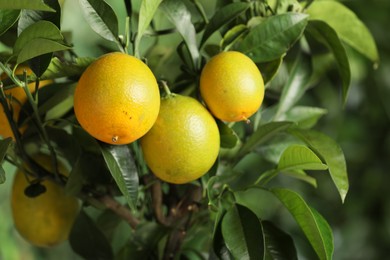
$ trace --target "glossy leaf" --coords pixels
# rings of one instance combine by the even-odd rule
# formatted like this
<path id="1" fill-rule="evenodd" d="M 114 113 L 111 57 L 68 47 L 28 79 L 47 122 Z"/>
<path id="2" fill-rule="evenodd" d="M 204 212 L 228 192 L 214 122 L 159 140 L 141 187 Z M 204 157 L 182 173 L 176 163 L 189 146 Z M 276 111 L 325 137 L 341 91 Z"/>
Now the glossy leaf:
<path id="1" fill-rule="evenodd" d="M 238 138 L 234 131 L 223 122 L 219 120 L 217 120 L 217 124 L 219 129 L 220 135 L 220 144 L 222 148 L 231 148 L 235 147 L 238 141 Z"/>
<path id="2" fill-rule="evenodd" d="M 230 208 L 223 217 L 221 227 L 222 235 L 228 249 L 234 259 L 263 259 L 265 253 L 263 233 L 261 223 L 255 214 L 250 209 L 238 204 L 236 204 Z"/>
<path id="3" fill-rule="evenodd" d="M 44 0 L 13 0 L 11 1 L 7 0 L 3 0 L 1 1 L 0 2 L 0 9 L 23 9 L 38 10 L 51 12 L 55 12 L 55 10 L 51 8 L 47 5 L 45 4 Z"/>
<path id="4" fill-rule="evenodd" d="M 379 57 L 377 48 L 373 37 L 368 29 L 365 25 L 356 15 L 356 14 L 341 3 L 337 1 L 328 1 L 313 1 L 307 11 L 310 16 L 310 19 L 323 21 L 330 25 L 337 33 L 341 40 L 343 41 L 362 54 L 375 63 L 379 63 Z"/>
<path id="5" fill-rule="evenodd" d="M 20 15 L 20 10 L 4 9 L 0 9 L 0 36 L 4 33 L 15 24 L 18 19 Z"/>
<path id="6" fill-rule="evenodd" d="M 196 40 L 196 32 L 193 24 L 191 20 L 191 14 L 184 3 L 182 1 L 170 0 L 164 0 L 160 6 L 169 19 L 175 26 L 178 31 L 182 37 L 187 47 L 192 59 L 194 67 L 196 67 L 198 63 L 199 57 L 200 56 Z"/>
<path id="7" fill-rule="evenodd" d="M 137 168 L 130 150 L 128 146 L 126 145 L 115 146 L 101 143 L 101 150 L 104 157 L 106 163 L 110 171 L 120 190 L 126 199 L 128 204 L 129 204 L 130 208 L 135 209 L 138 198 L 138 189 L 139 181 Z"/>
<path id="8" fill-rule="evenodd" d="M 162 1 L 163 0 L 143 0 L 141 3 L 139 14 L 138 29 L 135 41 L 135 51 L 136 55 L 139 55 L 139 47 L 140 41 L 142 37 L 152 20 L 156 11 L 157 11 L 158 7 Z"/>
<path id="9" fill-rule="evenodd" d="M 79 0 L 80 6 L 86 20 L 92 29 L 102 37 L 110 41 L 114 42 L 118 42 L 118 20 L 116 15 L 111 6 L 103 0 Z"/>
<path id="10" fill-rule="evenodd" d="M 8 149 L 12 142 L 12 138 L 5 138 L 7 139 L 0 140 L 0 184 L 4 183 L 6 178 L 4 168 L 3 170 L 2 163 L 3 161 Z"/>
<path id="11" fill-rule="evenodd" d="M 69 241 L 71 246 L 74 251 L 85 259 L 113 259 L 113 252 L 110 243 L 104 235 L 99 229 L 90 217 L 82 210 L 81 210 L 73 225 L 72 229 L 69 236 Z"/>
<path id="12" fill-rule="evenodd" d="M 315 107 L 301 106 L 295 106 L 286 113 L 286 120 L 294 122 L 301 128 L 309 129 L 310 128 L 314 126 L 321 117 L 327 113 L 327 110 L 322 108 Z"/>
<path id="13" fill-rule="evenodd" d="M 346 52 L 335 31 L 328 25 L 324 22 L 320 21 L 311 20 L 307 27 L 307 32 L 311 34 L 315 39 L 325 45 L 332 53 L 335 59 L 338 66 L 338 70 L 342 81 L 342 86 L 343 102 L 345 102 L 347 97 L 348 92 L 351 80 L 351 74 L 350 67 L 348 59 Z"/>
<path id="14" fill-rule="evenodd" d="M 23 48 L 29 47 L 31 41 L 35 39 L 41 39 L 54 41 L 61 42 L 63 41 L 63 37 L 60 31 L 56 25 L 48 21 L 38 21 L 22 31 L 14 45 L 13 52 L 14 55 L 19 55 Z M 33 51 L 35 50 L 30 50 Z M 45 52 L 48 53 L 50 52 Z"/>
<path id="15" fill-rule="evenodd" d="M 295 129 L 290 132 L 299 138 L 307 144 L 328 166 L 329 171 L 332 179 L 337 188 L 341 198 L 343 203 L 348 192 L 349 184 L 346 163 L 343 151 L 337 143 L 333 139 L 329 137 L 324 134 L 311 130 L 303 130 Z"/>
<path id="16" fill-rule="evenodd" d="M 234 259 L 233 257 L 226 246 L 225 242 L 222 235 L 222 227 L 221 229 L 222 223 L 222 219 L 225 213 L 223 210 L 220 210 L 217 215 L 213 235 L 213 250 L 215 254 L 219 259 L 224 260 L 230 260 Z"/>
<path id="17" fill-rule="evenodd" d="M 266 251 L 266 258 L 264 259 L 271 260 L 294 260 L 298 259 L 297 256 L 297 252 L 294 243 L 292 239 L 288 234 L 281 230 L 275 225 L 269 221 L 261 221 L 262 225 L 264 234 L 265 245 Z"/>
<path id="18" fill-rule="evenodd" d="M 332 259 L 333 252 L 334 248 L 332 231 L 325 219 L 316 211 L 307 205 L 303 198 L 297 193 L 287 189 L 275 188 L 270 190 L 283 204 L 286 208 L 292 215 L 304 233 L 319 258 L 325 260 Z"/>
<path id="19" fill-rule="evenodd" d="M 271 16 L 267 18 L 261 23 L 251 29 L 247 36 L 242 40 L 238 46 L 238 50 L 244 53 L 254 60 L 254 62 L 265 62 L 277 59 L 284 55 L 289 49 L 301 36 L 306 26 L 308 18 L 308 15 L 299 13 L 286 13 L 279 15 Z"/>
<path id="20" fill-rule="evenodd" d="M 268 140 L 274 136 L 278 133 L 287 130 L 293 123 L 291 122 L 272 122 L 265 124 L 258 127 L 257 131 L 252 134 L 244 144 L 240 150 L 237 157 L 241 157 L 254 149 L 261 144 Z"/>
<path id="21" fill-rule="evenodd" d="M 279 101 L 279 105 L 276 113 L 274 119 L 276 120 L 285 119 L 285 113 L 291 109 L 299 100 L 304 94 L 308 88 L 312 72 L 312 68 L 311 59 L 306 55 L 302 53 L 298 57 L 295 61 L 294 65 L 290 73 L 288 80 L 283 88 L 282 94 Z"/>
<path id="22" fill-rule="evenodd" d="M 17 63 L 19 64 L 31 59 L 47 53 L 49 53 L 71 49 L 71 47 L 67 45 L 60 43 L 61 42 L 45 39 L 41 39 L 37 38 L 39 39 L 34 39 L 29 42 L 20 52 L 18 55 L 17 59 Z"/>
<path id="23" fill-rule="evenodd" d="M 328 168 L 327 165 L 323 164 L 320 158 L 311 150 L 307 147 L 302 145 L 290 145 L 283 153 L 279 161 L 278 168 L 279 171 L 292 170 L 325 170 Z"/>
<path id="24" fill-rule="evenodd" d="M 230 22 L 250 7 L 249 3 L 239 2 L 235 3 L 232 3 L 222 7 L 221 9 L 217 10 L 207 25 L 203 34 L 200 44 L 200 46 L 204 46 L 203 45 L 211 35 L 222 27 Z"/>

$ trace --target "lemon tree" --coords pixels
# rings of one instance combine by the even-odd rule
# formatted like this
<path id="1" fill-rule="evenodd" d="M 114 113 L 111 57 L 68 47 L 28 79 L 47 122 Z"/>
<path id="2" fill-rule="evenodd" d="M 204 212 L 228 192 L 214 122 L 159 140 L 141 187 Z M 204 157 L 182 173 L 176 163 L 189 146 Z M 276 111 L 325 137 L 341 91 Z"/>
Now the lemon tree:
<path id="1" fill-rule="evenodd" d="M 320 120 L 326 118 L 327 110 L 318 104 L 327 103 L 337 104 L 341 111 L 347 100 L 351 81 L 350 59 L 347 50 L 363 57 L 374 65 L 379 63 L 378 51 L 369 30 L 351 10 L 337 1 L 227 1 L 138 0 L 134 1 L 85 0 L 74 1 L 39 0 L 0 1 L 0 69 L 3 75 L 0 82 L 0 134 L 0 162 L 12 163 L 21 170 L 15 175 L 15 189 L 11 195 L 16 229 L 31 243 L 38 246 L 51 246 L 68 240 L 72 254 L 88 259 L 297 259 L 300 254 L 308 258 L 333 259 L 335 249 L 333 231 L 322 211 L 311 206 L 311 202 L 319 200 L 319 191 L 312 189 L 309 197 L 301 186 L 306 184 L 313 188 L 332 186 L 340 205 L 348 198 L 349 182 L 344 152 L 333 136 L 325 134 L 333 125 L 325 127 Z M 341 101 L 322 95 L 321 82 L 328 80 L 330 73 L 340 91 Z M 14 176 L 14 172 L 5 172 L 0 163 L 0 183 L 9 182 Z M 45 166 L 33 159 L 38 152 L 46 155 Z M 317 172 L 328 174 L 327 183 L 318 182 Z M 26 66 L 34 73 L 16 73 L 21 66 Z M 63 162 L 71 172 L 62 176 L 60 166 Z M 284 228 L 293 219 L 296 226 Z M 79 209 L 75 197 L 82 201 Z M 39 88 L 49 81 L 51 86 Z"/>

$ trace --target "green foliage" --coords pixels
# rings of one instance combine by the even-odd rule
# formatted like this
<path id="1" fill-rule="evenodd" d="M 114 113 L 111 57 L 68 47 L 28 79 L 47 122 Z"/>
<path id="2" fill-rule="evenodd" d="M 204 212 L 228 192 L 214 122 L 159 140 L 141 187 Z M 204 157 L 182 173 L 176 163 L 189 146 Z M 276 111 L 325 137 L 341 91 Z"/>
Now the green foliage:
<path id="1" fill-rule="evenodd" d="M 261 109 L 247 122 L 228 124 L 217 120 L 221 138 L 221 152 L 212 169 L 201 179 L 185 185 L 170 185 L 155 178 L 145 164 L 138 144 L 115 146 L 100 143 L 87 134 L 78 124 L 74 116 L 72 99 L 77 80 L 86 68 L 97 57 L 89 57 L 75 51 L 78 46 L 72 46 L 71 32 L 62 31 L 59 21 L 73 18 L 61 15 L 60 4 L 56 0 L 0 1 L 0 40 L 6 47 L 0 58 L 0 69 L 10 78 L 0 83 L 7 89 L 47 79 L 52 79 L 54 83 L 39 90 L 37 94 L 30 95 L 18 122 L 9 121 L 15 130 L 20 125 L 26 125 L 26 131 L 11 138 L 0 140 L 0 163 L 6 160 L 18 166 L 28 162 L 31 155 L 38 151 L 67 162 L 72 173 L 62 181 L 67 194 L 80 197 L 83 207 L 70 235 L 70 245 L 75 253 L 86 259 L 113 259 L 180 258 L 202 259 L 216 256 L 222 259 L 296 259 L 301 252 L 295 237 L 304 235 L 319 259 L 332 259 L 334 247 L 332 230 L 325 218 L 294 190 L 294 183 L 308 183 L 310 188 L 323 187 L 315 172 L 328 173 L 343 203 L 347 196 L 349 185 L 345 156 L 339 144 L 316 124 L 327 114 L 327 110 L 319 105 L 313 94 L 332 69 L 336 70 L 344 105 L 347 99 L 352 77 L 348 48 L 356 50 L 375 63 L 379 62 L 378 52 L 370 32 L 354 13 L 341 3 L 334 1 L 214 1 L 210 4 L 203 1 L 158 0 L 124 1 L 120 7 L 126 7 L 127 14 L 119 14 L 117 4 L 99 0 L 79 0 L 78 5 L 92 32 L 100 37 L 95 46 L 87 46 L 102 54 L 115 51 L 126 52 L 145 60 L 159 80 L 168 80 L 173 91 L 198 98 L 198 82 L 201 69 L 211 56 L 221 51 L 236 50 L 248 55 L 260 68 L 266 84 L 266 96 Z M 289 230 L 283 230 L 279 217 L 263 219 L 257 213 L 275 209 L 273 204 L 254 209 L 239 202 L 239 193 L 249 190 L 265 190 L 274 196 L 292 215 L 304 234 L 294 234 Z M 14 76 L 13 69 L 26 62 L 36 74 L 26 79 Z M 1 88 L 1 112 L 13 112 L 9 107 L 13 100 Z M 0 184 L 5 181 L 6 172 L 0 166 Z M 325 58 L 337 66 L 322 66 Z M 284 213 L 272 212 L 276 217 Z M 321 97 L 323 104 L 330 101 Z"/>

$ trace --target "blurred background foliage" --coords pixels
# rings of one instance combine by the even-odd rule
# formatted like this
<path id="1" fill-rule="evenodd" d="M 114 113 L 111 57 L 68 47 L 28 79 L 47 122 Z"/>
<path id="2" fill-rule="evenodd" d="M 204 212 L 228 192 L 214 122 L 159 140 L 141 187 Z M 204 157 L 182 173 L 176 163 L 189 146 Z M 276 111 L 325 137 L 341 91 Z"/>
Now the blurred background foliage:
<path id="1" fill-rule="evenodd" d="M 331 136 L 341 144 L 347 160 L 350 183 L 350 190 L 344 205 L 341 204 L 328 175 L 315 174 L 319 184 L 317 189 L 297 181 L 299 193 L 328 220 L 334 232 L 335 246 L 334 259 L 371 259 L 386 259 L 390 254 L 390 190 L 388 186 L 390 182 L 390 122 L 390 35 L 388 31 L 388 12 L 390 8 L 390 0 L 351 0 L 342 2 L 356 13 L 372 32 L 377 43 L 381 60 L 378 68 L 374 69 L 371 63 L 355 52 L 349 50 L 353 78 L 348 100 L 341 113 L 340 93 L 333 80 L 332 72 L 329 73 L 329 80 L 322 82 L 320 86 L 310 91 L 306 102 L 315 103 L 328 110 L 328 114 L 320 120 L 317 128 Z M 10 178 L 0 188 L 0 259 L 8 260 L 21 259 L 80 259 L 71 250 L 67 243 L 48 250 L 33 248 L 23 241 L 13 228 L 10 216 L 9 196 L 11 183 Z M 105 52 L 105 48 L 112 48 L 106 42 L 92 31 L 84 20 L 76 0 L 65 0 L 63 7 L 62 31 L 67 32 L 77 54 L 82 57 L 96 57 Z M 240 199 L 263 218 L 281 222 L 288 233 L 302 237 L 301 232 L 288 214 L 280 214 L 277 208 L 269 212 L 261 212 L 261 203 L 271 204 L 273 200 L 259 191 L 250 190 L 240 194 Z M 316 259 L 314 253 L 303 238 L 295 241 L 304 256 L 299 259 Z M 108 0 L 120 18 L 126 13 L 122 1 Z M 209 1 L 202 1 L 206 10 L 212 12 L 213 8 Z M 7 177 L 11 177 L 14 169 L 6 165 Z M 172 51 L 169 47 L 153 50 L 162 53 Z M 165 68 L 169 68 L 169 62 L 176 62 L 172 59 L 167 61 Z M 0 51 L 8 48 L 0 43 Z M 123 23 L 120 28 L 123 32 Z"/>

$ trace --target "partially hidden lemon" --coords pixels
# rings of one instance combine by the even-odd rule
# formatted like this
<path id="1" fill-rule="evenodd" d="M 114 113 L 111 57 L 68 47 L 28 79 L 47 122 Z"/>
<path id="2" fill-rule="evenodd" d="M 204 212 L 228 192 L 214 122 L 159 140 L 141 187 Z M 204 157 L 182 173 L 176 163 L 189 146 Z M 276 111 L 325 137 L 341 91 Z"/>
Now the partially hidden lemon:
<path id="1" fill-rule="evenodd" d="M 149 67 L 140 60 L 132 56 L 121 53 L 110 53 L 100 57 L 87 68 L 82 75 L 75 90 L 74 97 L 74 109 L 76 117 L 82 127 L 92 136 L 101 141 L 112 144 L 127 144 L 136 140 L 145 134 L 153 125 L 157 117 L 160 105 L 160 96 L 157 81 Z"/>
<path id="2" fill-rule="evenodd" d="M 11 198 L 11 204 L 13 219 L 16 228 L 20 235 L 30 243 L 36 246 L 43 247 L 50 247 L 58 244 L 67 239 L 75 219 L 79 211 L 79 205 L 78 201 L 75 197 L 67 196 L 63 187 L 49 180 L 45 180 L 40 183 L 46 188 L 46 191 L 36 197 L 31 198 L 25 195 L 24 191 L 30 185 L 22 171 L 17 171 L 13 183 Z M 45 155 L 37 155 L 34 159 L 43 167 L 47 170 L 51 170 L 50 157 Z M 59 164 L 59 171 L 65 176 L 66 172 L 63 165 Z"/>
<path id="3" fill-rule="evenodd" d="M 25 91 L 20 87 L 13 87 L 15 88 L 5 90 L 6 97 L 13 97 L 9 99 L 9 104 L 11 104 L 13 112 L 13 119 L 16 123 L 18 121 L 20 114 L 22 105 L 27 102 L 27 97 Z M 14 135 L 6 115 L 2 106 L 0 104 L 0 134 L 3 138 L 12 137 L 14 140 Z M 28 76 L 34 73 L 26 66 L 19 66 L 15 71 L 16 75 L 22 74 L 25 69 Z M 53 83 L 53 80 L 41 80 L 39 86 L 39 88 Z M 27 86 L 32 94 L 35 90 L 35 83 L 31 83 Z M 0 77 L 1 81 L 6 80 L 7 76 L 4 72 Z M 25 129 L 25 127 L 22 127 L 19 129 L 22 133 Z"/>
<path id="4" fill-rule="evenodd" d="M 264 94 L 264 84 L 262 76 L 255 63 L 248 56 L 236 51 L 222 52 L 213 57 L 204 67 L 201 73 L 200 82 L 200 92 L 202 97 L 208 108 L 214 116 L 224 121 L 229 122 L 245 121 L 257 111 L 263 102 Z"/>
<path id="5" fill-rule="evenodd" d="M 144 157 L 147 164 L 155 175 L 162 180 L 170 183 L 179 184 L 187 183 L 197 179 L 206 173 L 212 166 L 218 157 L 220 142 L 219 130 L 214 119 L 208 111 L 198 101 L 191 97 L 174 94 L 171 94 L 161 100 L 161 106 L 159 115 L 153 127 L 145 136 L 141 138 L 141 145 Z"/>

